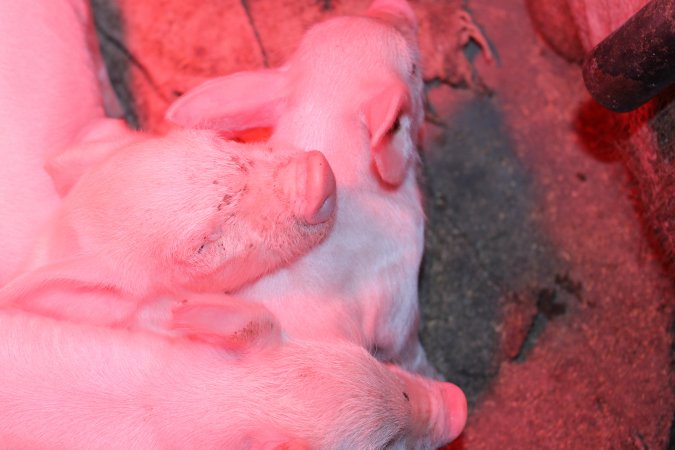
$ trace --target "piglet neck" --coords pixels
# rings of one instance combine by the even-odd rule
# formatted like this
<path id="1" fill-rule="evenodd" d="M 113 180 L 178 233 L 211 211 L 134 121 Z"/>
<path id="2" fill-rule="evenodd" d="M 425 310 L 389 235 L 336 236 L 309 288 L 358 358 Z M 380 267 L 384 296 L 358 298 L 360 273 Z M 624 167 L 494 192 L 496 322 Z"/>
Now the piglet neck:
<path id="1" fill-rule="evenodd" d="M 256 371 L 251 371 L 250 363 L 211 346 L 190 345 L 189 365 L 174 367 L 173 378 L 159 377 L 153 385 L 154 395 L 151 425 L 157 436 L 161 436 L 163 442 L 158 442 L 159 448 L 240 448 L 247 447 L 260 429 L 264 414 L 255 410 L 263 411 L 266 399 L 260 398 L 261 402 L 250 402 L 257 392 L 261 392 Z M 221 359 L 223 364 L 212 364 Z"/>

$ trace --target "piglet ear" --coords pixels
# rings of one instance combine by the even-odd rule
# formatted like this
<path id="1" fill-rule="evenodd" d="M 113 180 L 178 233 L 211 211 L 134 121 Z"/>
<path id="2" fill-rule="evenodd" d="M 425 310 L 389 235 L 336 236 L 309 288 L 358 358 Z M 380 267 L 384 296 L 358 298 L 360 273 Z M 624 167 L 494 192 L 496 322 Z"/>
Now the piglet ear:
<path id="1" fill-rule="evenodd" d="M 124 298 L 123 288 L 116 283 L 112 277 L 107 276 L 99 263 L 84 257 L 50 264 L 24 273 L 14 279 L 0 290 L 0 306 L 12 306 L 56 318 L 77 321 L 83 321 L 91 324 L 108 325 L 126 320 L 129 313 L 133 311 L 134 306 L 128 309 L 126 304 L 121 304 L 119 299 Z"/>
<path id="2" fill-rule="evenodd" d="M 410 132 L 410 118 L 404 113 L 410 109 L 410 104 L 407 86 L 400 80 L 394 79 L 366 103 L 364 112 L 366 121 L 371 137 L 371 147 L 376 168 L 383 181 L 394 186 L 398 185 L 403 181 L 412 154 L 414 145 L 409 136 Z"/>
<path id="3" fill-rule="evenodd" d="M 187 128 L 202 128 L 233 131 L 257 128 L 273 127 L 276 123 L 286 100 L 287 90 L 286 68 L 242 72 L 209 80 L 189 91 L 174 102 L 165 113 L 165 118 L 169 121 Z"/>
<path id="4" fill-rule="evenodd" d="M 203 300 L 208 296 L 191 297 L 185 304 L 174 308 L 172 328 L 182 334 L 192 339 L 208 343 L 239 354 L 276 345 L 281 341 L 280 327 L 274 315 L 266 307 L 251 301 L 245 301 L 221 294 L 216 294 L 217 298 Z"/>
<path id="5" fill-rule="evenodd" d="M 90 127 L 83 131 L 71 146 L 47 161 L 45 169 L 52 178 L 57 191 L 61 196 L 65 196 L 82 175 L 90 169 L 100 163 L 121 147 L 141 139 L 141 135 L 130 129 L 123 120 L 106 118 L 94 122 Z"/>

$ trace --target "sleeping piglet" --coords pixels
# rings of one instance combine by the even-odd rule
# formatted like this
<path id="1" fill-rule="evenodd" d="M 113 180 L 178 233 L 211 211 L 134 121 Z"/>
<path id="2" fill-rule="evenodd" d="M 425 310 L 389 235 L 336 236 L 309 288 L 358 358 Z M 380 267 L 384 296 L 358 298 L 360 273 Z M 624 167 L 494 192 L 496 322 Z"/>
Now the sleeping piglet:
<path id="1" fill-rule="evenodd" d="M 262 301 L 277 315 L 285 330 L 291 335 L 327 339 L 344 338 L 363 345 L 383 360 L 397 363 L 410 370 L 427 375 L 435 374 L 418 339 L 418 274 L 424 246 L 424 214 L 416 178 L 418 162 L 416 147 L 424 116 L 422 72 L 416 34 L 417 26 L 413 11 L 405 0 L 376 0 L 364 15 L 338 17 L 316 25 L 305 34 L 293 56 L 280 68 L 237 73 L 205 82 L 178 99 L 166 113 L 167 119 L 185 126 L 216 129 L 233 133 L 255 127 L 273 127 L 270 145 L 289 145 L 304 149 L 317 149 L 325 154 L 336 176 L 339 206 L 333 233 L 304 258 L 245 289 L 239 295 Z"/>
<path id="2" fill-rule="evenodd" d="M 316 342 L 284 341 L 273 315 L 263 307 L 239 301 L 219 302 L 228 312 L 220 326 L 229 328 L 230 342 L 217 348 L 181 339 L 173 340 L 146 333 L 71 323 L 12 310 L 0 310 L 0 368 L 0 443 L 0 448 L 137 449 L 383 449 L 433 449 L 455 437 L 463 427 L 467 409 L 460 391 L 452 385 L 433 382 L 382 364 L 357 345 L 336 341 L 330 346 Z M 442 402 L 455 404 L 465 415 L 447 417 Z"/>
<path id="3" fill-rule="evenodd" d="M 56 317 L 101 324 L 126 325 L 139 303 L 164 294 L 175 294 L 182 291 L 228 292 L 298 257 L 324 238 L 331 227 L 335 206 L 335 182 L 331 169 L 320 152 L 273 152 L 265 145 L 228 142 L 211 131 L 177 130 L 164 137 L 142 139 L 102 156 L 102 161 L 83 174 L 66 195 L 55 216 L 37 242 L 31 263 L 25 271 L 0 291 L 0 302 Z"/>
<path id="4" fill-rule="evenodd" d="M 7 143 L 0 167 L 4 182 L 0 187 L 0 205 L 16 214 L 0 226 L 6 264 L 0 268 L 0 284 L 7 280 L 24 258 L 39 227 L 46 223 L 61 202 L 43 165 L 50 160 L 50 173 L 60 193 L 70 192 L 55 222 L 42 236 L 30 268 L 5 294 L 18 304 L 34 295 L 37 311 L 110 323 L 136 308 L 120 301 L 127 292 L 160 289 L 173 282 L 197 288 L 207 282 L 236 284 L 284 253 L 288 258 L 320 239 L 330 225 L 331 184 L 318 154 L 305 157 L 271 155 L 263 149 L 223 142 L 211 133 L 185 132 L 145 143 L 120 123 L 104 119 L 91 59 L 83 44 L 88 15 L 85 0 L 5 2 L 0 19 L 3 38 L 0 54 L 0 94 L 12 95 L 14 108 L 2 109 L 4 125 L 17 133 Z M 274 315 L 254 304 L 200 293 L 199 301 L 215 303 L 177 308 L 176 327 L 217 326 L 218 347 L 143 333 L 74 323 L 3 308 L 0 317 L 0 448 L 148 448 L 304 449 L 309 448 L 433 448 L 457 436 L 466 418 L 464 398 L 456 387 L 422 379 L 376 361 L 361 348 L 345 342 L 284 341 Z M 247 205 L 238 216 L 226 214 L 225 172 L 241 176 L 243 167 L 252 173 L 267 167 L 269 185 L 230 182 L 239 205 Z M 268 232 L 284 239 L 271 243 L 299 245 L 295 251 L 273 250 L 264 255 L 249 247 L 245 234 L 269 236 Z M 213 277 L 230 258 L 254 263 L 242 272 Z M 109 155 L 108 138 L 120 132 L 129 149 Z M 91 193 L 93 210 L 75 208 L 84 185 Z M 83 145 L 62 153 L 80 132 L 86 137 Z M 222 230 L 231 232 L 227 248 L 220 248 Z M 264 189 L 264 206 L 251 199 Z M 48 303 L 49 296 L 62 298 L 59 306 Z M 289 207 L 280 213 L 277 206 L 285 198 Z M 276 221 L 292 217 L 298 227 Z M 237 162 L 229 149 L 244 157 Z M 76 91 L 78 102 L 68 101 Z"/>
<path id="5" fill-rule="evenodd" d="M 167 119 L 185 126 L 216 129 L 236 135 L 241 130 L 272 127 L 269 144 L 282 149 L 283 145 L 323 151 L 334 171 L 337 183 L 338 208 L 335 225 L 327 239 L 297 261 L 235 293 L 239 297 L 261 302 L 277 317 L 285 333 L 295 339 L 323 341 L 326 351 L 344 340 L 363 347 L 380 360 L 428 376 L 435 375 L 418 338 L 417 280 L 423 248 L 424 214 L 416 178 L 418 162 L 416 147 L 423 120 L 423 85 L 416 39 L 416 21 L 412 10 L 405 0 L 376 0 L 364 15 L 333 18 L 308 30 L 292 58 L 281 68 L 238 73 L 208 81 L 183 96 L 167 111 Z M 451 402 L 439 397 L 439 406 L 455 426 L 466 421 L 466 405 L 460 390 Z M 456 437 L 460 427 L 445 435 Z M 363 445 L 343 448 L 381 448 Z M 435 386 L 452 386 L 435 382 Z"/>

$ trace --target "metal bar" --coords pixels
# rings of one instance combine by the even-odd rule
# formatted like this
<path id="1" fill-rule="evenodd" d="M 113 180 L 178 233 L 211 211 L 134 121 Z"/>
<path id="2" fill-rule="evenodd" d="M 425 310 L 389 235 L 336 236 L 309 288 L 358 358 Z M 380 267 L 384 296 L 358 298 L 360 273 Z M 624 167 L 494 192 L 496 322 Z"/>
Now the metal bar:
<path id="1" fill-rule="evenodd" d="M 652 0 L 621 26 L 596 46 L 586 58 L 583 68 L 584 81 L 588 90 L 596 101 L 614 112 L 627 112 L 639 107 L 675 82 L 675 0 Z"/>

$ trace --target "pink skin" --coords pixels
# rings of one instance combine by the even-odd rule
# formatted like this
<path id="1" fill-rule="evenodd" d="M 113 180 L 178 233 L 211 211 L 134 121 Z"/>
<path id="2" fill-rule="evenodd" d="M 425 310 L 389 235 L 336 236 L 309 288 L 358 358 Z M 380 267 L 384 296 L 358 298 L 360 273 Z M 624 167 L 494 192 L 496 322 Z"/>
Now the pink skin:
<path id="1" fill-rule="evenodd" d="M 292 340 L 280 344 L 281 327 L 270 320 L 276 315 L 260 309 L 228 312 L 228 320 L 203 322 L 211 306 L 194 306 L 192 301 L 204 302 L 203 296 L 191 296 L 188 304 L 174 308 L 173 326 L 203 341 L 205 330 L 221 338 L 221 349 L 163 337 L 57 321 L 7 309 L 0 314 L 0 366 L 12 368 L 0 372 L 0 448 L 164 448 L 168 447 L 231 448 L 378 448 L 432 448 L 455 437 L 463 427 L 466 411 L 462 396 L 448 385 L 427 380 L 382 365 L 355 344 L 342 343 L 336 334 L 331 340 Z M 2 88 L 16 94 L 17 121 L 5 120 L 20 138 L 8 142 L 28 151 L 4 162 L 1 166 L 15 170 L 4 179 L 14 180 L 9 191 L 3 191 L 3 208 L 24 207 L 15 228 L 3 231 L 3 245 L 22 244 L 12 250 L 8 275 L 29 250 L 32 238 L 58 205 L 58 198 L 42 165 L 47 163 L 61 193 L 79 190 L 88 168 L 107 158 L 110 150 L 97 121 L 105 121 L 90 54 L 81 48 L 86 14 L 73 14 L 72 3 L 51 0 L 48 4 L 28 3 L 0 16 L 5 37 L 20 37 L 14 53 L 0 58 L 17 76 Z M 13 292 L 15 301 L 32 288 L 37 298 L 51 298 L 70 314 L 106 318 L 122 309 L 119 292 L 147 287 L 146 270 L 158 271 L 169 261 L 157 259 L 150 268 L 134 271 L 147 254 L 132 254 L 127 262 L 113 249 L 93 264 L 91 251 L 68 222 L 72 210 L 67 209 L 52 248 L 46 233 L 32 262 L 51 268 Z M 208 154 L 215 146 L 199 144 L 214 137 L 209 133 L 177 133 L 178 141 Z M 325 213 L 320 195 L 295 212 L 308 222 L 320 221 Z M 110 237 L 114 228 L 97 225 L 82 235 L 96 244 Z M 206 223 L 199 217 L 168 229 L 188 237 Z M 200 254 L 188 246 L 184 253 L 141 246 L 137 248 L 169 258 Z M 286 175 L 279 184 L 281 193 L 309 186 L 319 190 L 311 179 L 298 185 Z M 157 196 L 160 191 L 144 188 L 127 204 L 138 209 L 140 199 Z M 175 275 L 180 280 L 195 280 L 179 268 L 159 277 L 163 282 Z M 141 238 L 152 215 L 134 214 Z M 86 136 L 73 151 L 62 151 L 80 131 Z M 78 92 L 82 98 L 77 105 L 60 100 L 65 93 Z M 58 256 L 75 249 L 85 250 L 68 261 L 57 262 Z M 144 140 L 127 129 L 123 141 L 128 144 Z M 217 299 L 215 312 L 227 311 L 227 300 Z M 121 220 L 104 207 L 99 211 L 114 223 Z M 170 193 L 187 186 L 183 183 L 163 185 Z M 21 36 L 35 27 L 47 33 L 37 32 L 27 41 Z M 217 245 L 207 239 L 207 253 L 217 254 Z M 382 171 L 383 176 L 394 181 L 398 171 Z M 208 188 L 198 200 L 206 202 L 214 192 Z M 37 186 L 23 184 L 32 177 L 45 183 Z M 373 108 L 369 117 L 376 120 L 383 108 Z M 131 225 L 113 239 L 125 240 Z M 250 336 L 251 346 L 242 343 L 240 336 Z M 121 267 L 126 272 L 119 278 L 111 277 Z M 185 241 L 165 239 L 181 248 Z M 251 204 L 243 211 L 262 211 Z M 171 306 L 182 299 L 167 298 Z M 289 163 L 284 173 L 296 172 Z M 133 245 L 124 243 L 122 255 Z M 48 68 L 36 70 L 37 61 Z M 229 276 L 241 281 L 242 273 Z M 19 104 L 27 105 L 24 117 Z M 143 173 L 160 177 L 154 170 Z M 81 312 L 84 304 L 93 310 Z M 36 76 L 44 77 L 31 85 Z M 155 181 L 166 183 L 166 176 Z M 161 219 L 173 218 L 168 212 Z"/>
<path id="2" fill-rule="evenodd" d="M 73 142 L 82 129 L 93 120 L 104 117 L 104 109 L 97 77 L 100 60 L 84 43 L 89 41 L 93 31 L 88 4 L 85 0 L 55 0 L 51 2 L 7 2 L 2 5 L 0 16 L 0 97 L 2 101 L 0 116 L 3 149 L 0 155 L 0 210 L 11 214 L 12 220 L 0 220 L 0 241 L 2 245 L 2 259 L 0 263 L 0 286 L 6 283 L 15 273 L 28 253 L 35 236 L 57 208 L 59 200 L 51 179 L 44 169 L 45 161 Z M 77 100 L 73 101 L 73 93 L 77 93 Z"/>
<path id="3" fill-rule="evenodd" d="M 249 302 L 219 300 L 230 311 L 227 331 L 232 339 L 218 348 L 182 340 L 171 340 L 150 334 L 68 323 L 15 311 L 0 311 L 0 366 L 12 369 L 0 371 L 0 448 L 139 449 L 175 448 L 228 449 L 252 448 L 259 449 L 360 448 L 433 449 L 433 442 L 451 440 L 464 425 L 444 417 L 431 417 L 440 410 L 435 404 L 448 395 L 457 398 L 451 389 L 383 365 L 358 346 L 341 342 L 284 342 L 274 316 L 262 307 L 251 308 Z"/>
<path id="4" fill-rule="evenodd" d="M 417 338 L 417 276 L 423 248 L 423 212 L 415 176 L 415 144 L 423 118 L 421 73 L 414 38 L 415 23 L 410 21 L 412 12 L 406 2 L 380 1 L 371 7 L 370 17 L 341 17 L 318 25 L 309 30 L 292 59 L 280 69 L 240 73 L 206 82 L 178 99 L 167 112 L 167 119 L 186 126 L 215 129 L 235 134 L 237 130 L 273 126 L 270 145 L 283 143 L 305 149 L 320 148 L 330 163 L 337 179 L 339 208 L 334 231 L 325 242 L 296 264 L 262 280 L 240 294 L 262 300 L 273 293 L 275 300 L 266 305 L 280 316 L 285 329 L 306 336 L 340 336 L 378 348 L 383 358 L 403 364 L 409 369 L 433 374 Z M 308 322 L 300 312 L 318 298 L 326 299 L 312 310 L 321 317 Z M 358 321 L 348 331 L 335 310 Z M 390 23 L 398 25 L 406 34 L 399 33 Z M 399 16 L 391 16 L 398 11 L 408 12 Z M 360 70 L 366 63 L 369 70 Z"/>
<path id="5" fill-rule="evenodd" d="M 338 210 L 334 229 L 325 241 L 300 260 L 238 292 L 238 296 L 261 302 L 277 316 L 283 328 L 290 336 L 303 339 L 320 339 L 330 342 L 344 338 L 370 350 L 380 359 L 428 376 L 437 374 L 428 362 L 417 336 L 418 324 L 417 279 L 423 248 L 424 216 L 416 179 L 416 144 L 423 120 L 422 81 L 415 35 L 416 27 L 411 7 L 403 0 L 379 0 L 372 4 L 366 15 L 336 18 L 315 26 L 306 33 L 293 57 L 282 68 L 240 73 L 206 82 L 178 99 L 167 112 L 166 119 L 185 126 L 216 129 L 231 133 L 259 127 L 274 127 L 269 144 L 322 150 L 334 170 L 338 187 Z M 435 405 L 434 415 L 446 415 L 462 425 L 466 419 L 465 400 L 460 390 L 446 383 L 448 395 Z"/>
<path id="6" fill-rule="evenodd" d="M 231 291 L 300 256 L 323 239 L 331 227 L 335 203 L 335 182 L 331 169 L 320 152 L 270 152 L 266 146 L 225 141 L 210 131 L 174 131 L 164 138 L 146 138 L 112 152 L 99 164 L 85 172 L 65 197 L 54 219 L 38 239 L 34 255 L 28 270 L 0 291 L 0 301 L 51 316 L 99 324 L 126 325 L 140 302 L 165 294 L 176 294 L 185 291 Z"/>

